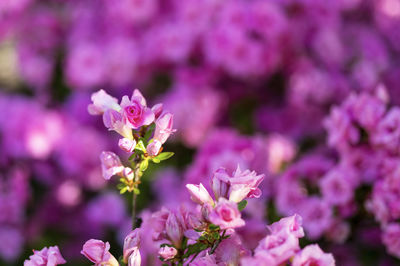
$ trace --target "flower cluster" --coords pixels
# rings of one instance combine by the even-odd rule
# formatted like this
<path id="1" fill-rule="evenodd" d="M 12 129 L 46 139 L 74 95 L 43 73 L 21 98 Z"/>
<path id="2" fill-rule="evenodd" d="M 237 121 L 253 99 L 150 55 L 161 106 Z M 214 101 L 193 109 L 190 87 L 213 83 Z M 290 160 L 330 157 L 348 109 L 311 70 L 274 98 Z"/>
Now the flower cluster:
<path id="1" fill-rule="evenodd" d="M 330 264 L 331 259 L 314 246 L 299 248 L 292 236 L 277 229 L 267 233 L 265 224 L 298 214 L 304 221 L 305 236 L 300 242 L 319 241 L 324 250 L 333 254 L 338 265 L 361 265 L 367 260 L 372 265 L 398 265 L 400 257 L 400 184 L 399 180 L 400 146 L 400 0 L 305 0 L 184 0 L 69 0 L 0 0 L 0 264 L 20 265 L 26 254 L 22 251 L 35 249 L 31 262 L 38 264 L 54 264 L 63 261 L 54 248 L 35 251 L 38 245 L 57 241 L 65 259 L 73 265 L 81 265 L 84 259 L 78 252 L 87 239 L 107 239 L 112 247 L 98 240 L 88 242 L 83 252 L 95 264 L 158 264 L 184 261 L 195 265 L 212 264 L 284 264 Z M 141 241 L 132 240 L 132 251 L 122 256 L 115 251 L 129 232 L 140 223 Z M 294 245 L 289 249 L 273 247 L 281 237 Z M 89 115 L 101 115 L 105 128 L 116 133 L 110 136 L 101 123 Z M 110 190 L 115 181 L 119 191 Z M 142 93 L 128 88 L 141 88 Z M 164 161 L 173 155 L 175 151 L 174 160 Z M 240 169 L 253 169 L 257 174 Z M 125 193 L 127 201 L 117 193 Z"/>
<path id="2" fill-rule="evenodd" d="M 123 96 L 120 104 L 118 104 L 118 100 L 108 94 L 103 89 L 95 93 L 91 96 L 92 103 L 88 107 L 89 113 L 93 115 L 102 115 L 105 127 L 112 131 L 116 132 L 122 136 L 118 143 L 119 148 L 130 155 L 129 159 L 132 163 L 132 167 L 124 167 L 118 155 L 112 152 L 107 152 L 103 151 L 100 156 L 103 176 L 108 181 L 112 176 L 117 175 L 121 178 L 119 187 L 121 194 L 127 191 L 139 194 L 140 177 L 147 168 L 150 161 L 158 163 L 171 157 L 174 154 L 170 152 L 162 152 L 162 146 L 174 131 L 173 126 L 173 115 L 169 112 L 164 112 L 162 104 L 158 104 L 149 109 L 145 99 L 139 90 L 135 89 L 130 99 L 128 96 Z"/>

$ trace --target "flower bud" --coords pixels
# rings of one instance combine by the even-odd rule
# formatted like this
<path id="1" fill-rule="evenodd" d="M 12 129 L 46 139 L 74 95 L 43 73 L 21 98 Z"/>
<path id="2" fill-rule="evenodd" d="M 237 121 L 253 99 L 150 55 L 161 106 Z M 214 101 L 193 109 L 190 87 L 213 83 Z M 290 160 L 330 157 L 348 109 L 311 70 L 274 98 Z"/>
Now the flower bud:
<path id="1" fill-rule="evenodd" d="M 127 235 L 124 241 L 123 254 L 123 259 L 126 263 L 127 262 L 132 254 L 137 249 L 138 249 L 140 242 L 140 230 L 141 229 L 137 228 Z"/>
<path id="2" fill-rule="evenodd" d="M 132 252 L 130 256 L 129 257 L 128 262 L 128 266 L 141 266 L 141 256 L 138 248 L 135 248 Z"/>
<path id="3" fill-rule="evenodd" d="M 119 140 L 118 144 L 121 149 L 126 152 L 131 153 L 133 152 L 136 146 L 136 141 L 133 139 L 123 138 Z"/>
<path id="4" fill-rule="evenodd" d="M 229 176 L 226 171 L 226 169 L 221 167 L 215 171 L 213 176 L 211 182 L 212 189 L 217 200 L 221 197 L 226 198 L 228 198 L 229 182 L 230 177 Z"/>
<path id="5" fill-rule="evenodd" d="M 155 105 L 150 109 L 152 110 L 154 114 L 156 119 L 162 114 L 163 108 L 163 104 L 160 103 Z"/>
<path id="6" fill-rule="evenodd" d="M 191 196 L 191 200 L 201 205 L 202 205 L 205 203 L 209 203 L 207 204 L 213 205 L 214 203 L 213 199 L 211 197 L 205 187 L 200 183 L 200 185 L 188 184 L 187 183 L 186 187 L 189 191 Z"/>
<path id="7" fill-rule="evenodd" d="M 108 242 L 104 243 L 103 241 L 94 239 L 89 239 L 83 246 L 81 253 L 82 254 L 86 257 L 92 262 L 96 264 L 103 265 L 112 266 L 116 266 L 119 264 L 118 263 L 114 256 L 109 252 L 110 246 Z"/>
<path id="8" fill-rule="evenodd" d="M 165 247 L 161 247 L 158 253 L 162 259 L 163 258 L 165 260 L 169 260 L 174 258 L 176 256 L 177 252 L 177 251 L 174 247 L 164 246 Z"/>
<path id="9" fill-rule="evenodd" d="M 158 118 L 156 122 L 156 126 L 154 135 L 154 139 L 155 139 L 159 140 L 162 144 L 166 142 L 166 141 L 170 135 L 172 133 L 176 130 L 172 129 L 173 125 L 173 116 L 172 114 L 168 112 L 169 113 L 165 113 Z"/>
<path id="10" fill-rule="evenodd" d="M 121 173 L 124 169 L 124 167 L 121 162 L 119 158 L 115 153 L 111 152 L 107 152 L 103 151 L 100 156 L 100 158 L 102 166 L 102 171 L 103 177 L 107 180 L 108 180 L 114 175 Z"/>
<path id="11" fill-rule="evenodd" d="M 168 237 L 174 246 L 178 247 L 179 248 L 180 247 L 183 234 L 183 230 L 177 219 L 176 215 L 174 213 L 170 213 L 166 222 L 166 232 Z"/>
<path id="12" fill-rule="evenodd" d="M 92 115 L 98 115 L 103 114 L 106 110 L 111 109 L 118 111 L 122 108 L 118 105 L 118 100 L 108 94 L 103 90 L 99 90 L 99 91 L 92 94 L 91 99 L 93 103 L 88 106 L 88 112 Z"/>
<path id="13" fill-rule="evenodd" d="M 134 177 L 134 173 L 132 169 L 129 167 L 125 167 L 123 171 L 123 176 L 127 179 L 131 181 L 132 181 Z"/>
<path id="14" fill-rule="evenodd" d="M 162 143 L 156 139 L 154 139 L 153 142 L 152 142 L 147 146 L 146 150 L 148 154 L 148 155 L 153 156 L 159 155 L 158 154 L 160 150 L 162 145 Z"/>

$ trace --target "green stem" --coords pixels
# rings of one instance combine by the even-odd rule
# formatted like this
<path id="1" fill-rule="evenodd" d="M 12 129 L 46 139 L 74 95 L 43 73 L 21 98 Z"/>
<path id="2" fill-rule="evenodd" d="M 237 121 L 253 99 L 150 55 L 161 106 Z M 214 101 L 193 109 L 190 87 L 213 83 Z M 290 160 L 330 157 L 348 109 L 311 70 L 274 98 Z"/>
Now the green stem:
<path id="1" fill-rule="evenodd" d="M 137 194 L 133 192 L 132 205 L 132 229 L 133 231 L 136 227 L 136 208 Z"/>
<path id="2" fill-rule="evenodd" d="M 210 252 L 210 254 L 213 254 L 217 248 L 218 246 L 224 238 L 226 231 L 227 230 L 224 230 L 222 235 L 215 243 L 212 248 Z"/>

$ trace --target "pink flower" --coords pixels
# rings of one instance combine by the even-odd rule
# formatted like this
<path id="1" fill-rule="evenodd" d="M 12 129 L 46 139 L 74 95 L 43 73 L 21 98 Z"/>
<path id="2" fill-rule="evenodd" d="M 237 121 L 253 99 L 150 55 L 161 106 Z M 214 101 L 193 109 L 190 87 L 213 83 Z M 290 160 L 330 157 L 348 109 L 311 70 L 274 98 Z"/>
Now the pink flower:
<path id="1" fill-rule="evenodd" d="M 46 247 L 39 251 L 34 250 L 34 254 L 29 257 L 29 260 L 25 260 L 24 262 L 24 266 L 55 266 L 61 264 L 65 264 L 66 262 L 62 256 L 57 246 L 53 246 L 48 248 Z"/>
<path id="2" fill-rule="evenodd" d="M 146 148 L 146 152 L 151 156 L 157 156 L 160 151 L 162 144 L 161 142 L 156 139 L 152 139 L 154 140 L 149 144 L 148 144 Z"/>
<path id="3" fill-rule="evenodd" d="M 299 245 L 299 241 L 295 234 L 290 233 L 285 230 L 280 231 L 269 235 L 262 240 L 260 242 L 259 246 L 256 248 L 255 253 L 257 255 L 265 253 L 265 256 L 274 258 L 276 265 L 278 265 L 292 257 L 300 248 Z"/>
<path id="4" fill-rule="evenodd" d="M 158 119 L 162 113 L 163 109 L 163 104 L 160 103 L 155 105 L 150 109 L 152 110 L 154 114 L 156 119 Z"/>
<path id="5" fill-rule="evenodd" d="M 174 247 L 164 246 L 165 247 L 161 247 L 158 253 L 164 260 L 169 260 L 175 257 L 177 253 L 177 251 Z"/>
<path id="6" fill-rule="evenodd" d="M 171 113 L 167 112 L 159 117 L 156 122 L 156 126 L 154 135 L 154 139 L 155 139 L 161 142 L 162 144 L 165 143 L 168 138 L 168 137 L 176 130 L 172 129 L 173 125 L 173 116 Z"/>
<path id="7" fill-rule="evenodd" d="M 324 253 L 317 244 L 313 244 L 315 245 L 309 245 L 307 246 L 301 251 L 297 254 L 295 256 L 292 263 L 293 266 L 303 266 L 307 265 L 324 266 L 333 266 L 335 265 L 335 261 L 331 253 Z"/>
<path id="8" fill-rule="evenodd" d="M 213 190 L 215 198 L 218 199 L 221 197 L 226 198 L 228 198 L 229 182 L 230 177 L 227 173 L 225 168 L 219 168 L 214 172 L 213 177 L 211 181 L 212 190 Z"/>
<path id="9" fill-rule="evenodd" d="M 192 201 L 193 201 L 201 205 L 202 205 L 205 203 L 212 205 L 214 205 L 214 201 L 213 200 L 204 186 L 200 183 L 200 185 L 187 184 L 186 187 L 189 191 L 191 196 Z"/>
<path id="10" fill-rule="evenodd" d="M 106 127 L 110 130 L 116 131 L 118 133 L 124 137 L 128 139 L 133 139 L 132 130 L 123 120 L 122 114 L 112 109 L 107 109 L 103 115 L 103 122 L 105 126 Z"/>
<path id="11" fill-rule="evenodd" d="M 135 89 L 132 96 L 130 100 L 127 96 L 124 96 L 121 101 L 122 113 L 125 123 L 134 129 L 137 129 L 144 125 L 149 125 L 154 121 L 155 117 L 154 113 L 151 109 L 147 107 L 146 101 L 142 95 L 139 90 Z"/>
<path id="12" fill-rule="evenodd" d="M 354 186 L 351 181 L 355 179 L 355 171 L 348 167 L 344 168 L 346 169 L 335 168 L 330 171 L 321 179 L 320 183 L 320 187 L 325 201 L 330 204 L 335 205 L 339 205 L 348 203 L 353 197 L 354 190 Z"/>
<path id="13" fill-rule="evenodd" d="M 229 201 L 223 198 L 220 198 L 216 206 L 209 215 L 209 220 L 214 224 L 219 226 L 222 230 L 234 228 L 241 227 L 245 225 L 245 221 L 241 218 L 241 214 L 238 209 L 236 202 Z"/>
<path id="14" fill-rule="evenodd" d="M 183 229 L 181 225 L 178 220 L 178 218 L 175 213 L 170 213 L 166 221 L 165 228 L 167 236 L 174 246 L 179 248 L 181 244 L 181 242 L 183 235 Z"/>
<path id="15" fill-rule="evenodd" d="M 103 265 L 105 264 L 111 266 L 119 265 L 118 264 L 117 260 L 113 257 L 109 251 L 110 247 L 109 243 L 108 242 L 104 243 L 103 241 L 94 239 L 89 239 L 83 246 L 81 253 L 83 255 L 87 258 L 97 266 Z"/>
<path id="16" fill-rule="evenodd" d="M 139 249 L 135 248 L 137 249 L 134 249 L 129 257 L 128 262 L 128 266 L 141 266 L 141 256 L 139 250 Z"/>
<path id="17" fill-rule="evenodd" d="M 122 150 L 126 152 L 131 153 L 133 152 L 136 146 L 136 141 L 133 139 L 123 138 L 119 140 L 118 145 Z"/>
<path id="18" fill-rule="evenodd" d="M 239 202 L 246 198 L 257 198 L 261 196 L 261 191 L 258 187 L 262 181 L 265 175 L 257 175 L 255 171 L 250 172 L 249 170 L 241 171 L 238 164 L 237 168 L 232 177 L 229 177 L 224 168 L 219 168 L 214 174 L 213 178 L 211 182 L 214 193 L 216 198 L 222 197 L 229 198 L 230 201 Z"/>
<path id="19" fill-rule="evenodd" d="M 258 187 L 264 178 L 264 175 L 257 175 L 255 171 L 250 172 L 250 170 L 241 171 L 239 165 L 238 165 L 237 169 L 234 173 L 230 181 L 231 186 L 229 192 L 229 201 L 239 202 L 246 198 L 259 198 L 261 195 L 261 191 Z"/>
<path id="20" fill-rule="evenodd" d="M 124 241 L 123 254 L 123 259 L 125 262 L 130 261 L 130 258 L 132 254 L 136 253 L 137 249 L 138 250 L 140 243 L 141 236 L 139 227 L 138 228 L 134 230 L 127 235 Z M 135 254 L 135 257 L 140 257 L 140 252 L 139 254 Z"/>
<path id="21" fill-rule="evenodd" d="M 91 95 L 91 99 L 93 103 L 88 106 L 88 112 L 92 115 L 98 115 L 102 114 L 109 109 L 120 111 L 121 109 L 120 105 L 118 104 L 118 100 L 108 94 L 103 90 L 99 90 Z"/>
<path id="22" fill-rule="evenodd" d="M 304 237 L 304 231 L 302 225 L 302 217 L 296 214 L 294 214 L 294 215 L 280 219 L 279 221 L 274 223 L 268 227 L 270 229 L 271 233 L 277 233 L 281 231 L 286 231 L 286 232 L 294 235 L 295 237 L 300 238 Z"/>
<path id="23" fill-rule="evenodd" d="M 119 158 L 115 153 L 111 152 L 105 152 L 103 151 L 100 156 L 100 158 L 102 166 L 102 172 L 104 179 L 108 180 L 114 175 L 122 173 L 124 171 L 124 167 L 121 162 Z"/>

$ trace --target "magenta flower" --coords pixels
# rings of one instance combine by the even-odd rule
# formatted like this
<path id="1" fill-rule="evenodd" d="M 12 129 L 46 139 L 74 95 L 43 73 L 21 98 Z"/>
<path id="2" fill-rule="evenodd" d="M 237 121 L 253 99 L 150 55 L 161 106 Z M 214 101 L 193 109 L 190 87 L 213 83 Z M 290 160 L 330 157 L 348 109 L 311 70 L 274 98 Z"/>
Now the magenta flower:
<path id="1" fill-rule="evenodd" d="M 132 96 L 130 100 L 127 96 L 123 97 L 121 102 L 122 114 L 125 123 L 133 129 L 137 129 L 144 125 L 149 125 L 154 121 L 155 117 L 154 113 L 151 109 L 147 107 L 146 100 L 139 91 L 140 90 L 135 89 Z"/>
<path id="2" fill-rule="evenodd" d="M 384 117 L 379 123 L 377 127 L 376 131 L 373 136 L 373 143 L 378 146 L 382 146 L 390 152 L 398 154 L 400 151 L 400 107 L 393 107 Z"/>
<path id="3" fill-rule="evenodd" d="M 119 158 L 115 153 L 111 152 L 107 152 L 103 151 L 100 156 L 100 158 L 102 166 L 102 172 L 104 179 L 108 180 L 114 175 L 122 173 L 124 171 L 124 167 L 121 162 Z"/>
<path id="4" fill-rule="evenodd" d="M 140 258 L 140 252 L 138 252 L 138 250 L 140 243 L 141 236 L 140 229 L 137 228 L 131 232 L 127 235 L 124 241 L 123 254 L 123 258 L 124 262 L 126 262 L 131 261 L 130 257 L 133 255 L 134 256 L 136 261 L 141 259 Z"/>
<path id="5" fill-rule="evenodd" d="M 94 239 L 89 239 L 83 246 L 81 253 L 83 255 L 87 258 L 97 266 L 106 265 L 110 266 L 114 266 L 119 265 L 117 261 L 112 255 L 109 251 L 110 247 L 109 243 L 108 242 L 104 243 L 103 241 Z"/>
<path id="6" fill-rule="evenodd" d="M 350 167 L 344 168 L 346 169 L 335 168 L 328 172 L 320 181 L 320 185 L 324 199 L 328 203 L 334 205 L 346 204 L 352 199 L 355 187 L 351 181 L 358 178 L 354 178 L 355 174 Z"/>
<path id="7" fill-rule="evenodd" d="M 331 253 L 324 253 L 317 244 L 312 244 L 314 245 L 309 245 L 307 246 L 297 254 L 294 257 L 292 264 L 294 266 L 314 265 L 317 266 L 335 266 L 335 261 Z"/>
<path id="8" fill-rule="evenodd" d="M 389 253 L 395 256 L 400 257 L 400 224 L 398 223 L 391 223 L 384 228 L 384 231 L 382 236 L 382 240 L 386 247 Z"/>
<path id="9" fill-rule="evenodd" d="M 158 253 L 162 259 L 163 258 L 165 260 L 169 260 L 175 257 L 177 253 L 177 251 L 174 247 L 164 246 L 165 247 L 161 247 Z"/>
<path id="10" fill-rule="evenodd" d="M 206 203 L 212 205 L 214 205 L 214 201 L 213 200 L 204 186 L 200 183 L 200 185 L 187 184 L 186 187 L 188 189 L 191 196 L 192 201 L 193 201 L 201 205 L 205 204 Z"/>
<path id="11" fill-rule="evenodd" d="M 24 266 L 54 266 L 66 263 L 59 250 L 58 246 L 53 246 L 49 247 L 46 247 L 39 251 L 33 250 L 34 254 L 29 257 L 29 260 L 25 260 L 24 262 Z"/>
<path id="12" fill-rule="evenodd" d="M 118 100 L 105 92 L 104 90 L 99 90 L 99 91 L 92 94 L 91 99 L 93 103 L 88 106 L 88 112 L 93 115 L 100 115 L 107 111 L 107 110 L 111 109 L 119 112 L 121 109 L 120 105 L 118 104 Z"/>
<path id="13" fill-rule="evenodd" d="M 126 152 L 131 153 L 133 152 L 136 146 L 136 141 L 133 139 L 123 138 L 119 140 L 118 145 L 122 150 Z"/>
<path id="14" fill-rule="evenodd" d="M 241 218 L 241 214 L 238 209 L 236 202 L 229 201 L 224 198 L 220 198 L 215 208 L 211 212 L 208 217 L 211 223 L 220 226 L 221 230 L 230 229 L 241 227 L 245 225 L 245 221 Z"/>

